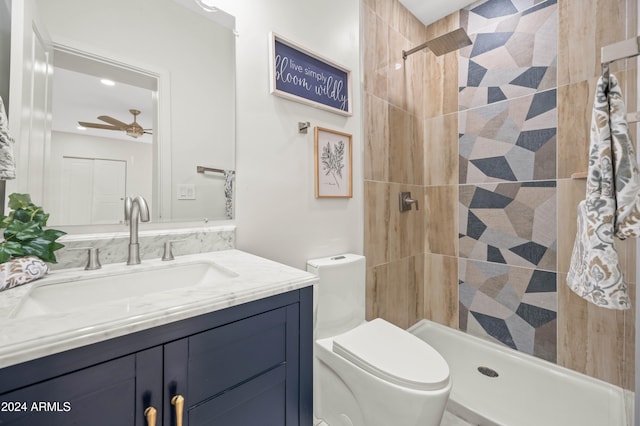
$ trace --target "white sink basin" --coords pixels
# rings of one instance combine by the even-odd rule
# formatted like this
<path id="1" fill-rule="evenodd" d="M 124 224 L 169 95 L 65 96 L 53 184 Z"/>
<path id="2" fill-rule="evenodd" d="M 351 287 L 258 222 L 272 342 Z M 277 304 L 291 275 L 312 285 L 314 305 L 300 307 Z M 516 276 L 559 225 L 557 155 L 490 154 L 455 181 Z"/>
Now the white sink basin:
<path id="1" fill-rule="evenodd" d="M 111 273 L 99 271 L 86 273 L 89 277 L 75 276 L 67 280 L 53 279 L 48 282 L 36 283 L 11 314 L 12 318 L 23 318 L 55 313 L 59 313 L 83 309 L 95 305 L 109 303 L 121 312 L 128 311 L 130 303 L 143 301 L 144 296 L 154 293 L 203 285 L 213 285 L 238 275 L 234 272 L 221 267 L 212 262 L 202 261 L 186 263 L 173 262 L 160 265 L 147 266 L 143 265 L 123 268 Z"/>

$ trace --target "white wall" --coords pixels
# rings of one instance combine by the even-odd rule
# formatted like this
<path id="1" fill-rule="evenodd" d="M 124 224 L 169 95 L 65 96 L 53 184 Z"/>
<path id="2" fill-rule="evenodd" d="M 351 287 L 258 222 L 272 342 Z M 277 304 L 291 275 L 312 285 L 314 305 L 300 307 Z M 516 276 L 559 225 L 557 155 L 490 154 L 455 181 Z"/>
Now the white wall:
<path id="1" fill-rule="evenodd" d="M 306 259 L 346 252 L 363 253 L 363 200 L 361 106 L 359 42 L 359 0 L 274 0 L 266 1 L 244 0 L 218 0 L 219 7 L 235 16 L 238 33 L 236 48 L 237 62 L 237 141 L 236 149 L 237 183 L 237 248 L 304 269 Z M 269 34 L 270 30 L 352 70 L 353 117 L 345 117 L 271 95 L 269 91 Z M 354 146 L 353 199 L 315 199 L 313 169 L 313 130 L 306 134 L 298 134 L 297 125 L 300 121 L 352 134 Z"/>

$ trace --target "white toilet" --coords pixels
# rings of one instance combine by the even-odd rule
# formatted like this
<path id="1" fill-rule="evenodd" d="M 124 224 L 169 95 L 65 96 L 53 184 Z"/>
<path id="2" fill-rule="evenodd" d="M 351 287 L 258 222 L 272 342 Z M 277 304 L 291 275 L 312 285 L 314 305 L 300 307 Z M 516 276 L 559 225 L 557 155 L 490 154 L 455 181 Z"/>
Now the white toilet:
<path id="1" fill-rule="evenodd" d="M 365 322 L 365 257 L 357 255 L 345 254 L 332 257 L 311 260 L 307 261 L 307 270 L 319 276 L 315 294 L 314 363 L 314 416 L 318 425 L 323 421 L 330 426 L 436 426 L 440 424 L 451 388 L 448 365 L 442 356 L 428 344 L 406 331 L 380 318 Z"/>

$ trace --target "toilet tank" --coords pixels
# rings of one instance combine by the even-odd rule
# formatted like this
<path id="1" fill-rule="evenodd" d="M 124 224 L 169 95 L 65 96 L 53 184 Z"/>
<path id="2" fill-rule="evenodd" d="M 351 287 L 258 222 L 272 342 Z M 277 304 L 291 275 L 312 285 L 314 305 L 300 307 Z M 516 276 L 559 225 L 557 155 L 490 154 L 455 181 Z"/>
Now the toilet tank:
<path id="1" fill-rule="evenodd" d="M 319 282 L 316 288 L 316 307 L 315 338 L 319 339 L 336 335 L 351 329 L 365 321 L 365 287 L 366 265 L 365 257 L 353 254 L 345 254 L 335 256 L 310 260 L 307 263 L 307 271 L 313 273 L 319 277 Z"/>

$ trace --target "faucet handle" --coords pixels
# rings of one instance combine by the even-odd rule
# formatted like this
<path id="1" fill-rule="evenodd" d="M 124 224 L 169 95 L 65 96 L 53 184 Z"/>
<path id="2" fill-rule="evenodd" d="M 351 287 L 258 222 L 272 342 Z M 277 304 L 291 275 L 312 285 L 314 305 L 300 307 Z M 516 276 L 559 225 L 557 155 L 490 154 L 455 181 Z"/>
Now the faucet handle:
<path id="1" fill-rule="evenodd" d="M 87 270 L 96 270 L 101 268 L 101 264 L 99 258 L 99 248 L 95 247 L 80 247 L 76 248 L 70 248 L 67 250 L 87 250 L 88 258 L 87 263 L 84 269 Z"/>
<path id="2" fill-rule="evenodd" d="M 164 250 L 163 255 L 161 260 L 163 261 L 167 261 L 174 260 L 174 256 L 172 252 L 172 244 L 177 242 L 181 242 L 186 240 L 186 238 L 183 239 L 171 240 L 166 241 L 164 244 Z"/>

